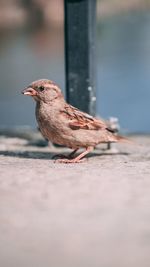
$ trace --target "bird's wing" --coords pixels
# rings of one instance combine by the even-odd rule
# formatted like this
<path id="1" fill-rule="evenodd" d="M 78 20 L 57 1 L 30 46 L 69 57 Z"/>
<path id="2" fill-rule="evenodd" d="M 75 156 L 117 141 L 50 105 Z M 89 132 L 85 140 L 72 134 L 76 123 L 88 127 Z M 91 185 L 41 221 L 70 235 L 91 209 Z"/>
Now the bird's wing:
<path id="1" fill-rule="evenodd" d="M 66 116 L 68 120 L 69 127 L 74 130 L 83 129 L 92 130 L 107 129 L 109 130 L 106 124 L 103 120 L 94 118 L 94 117 L 88 114 L 83 112 L 76 108 L 70 105 L 66 105 L 63 110 L 62 112 L 64 116 Z"/>

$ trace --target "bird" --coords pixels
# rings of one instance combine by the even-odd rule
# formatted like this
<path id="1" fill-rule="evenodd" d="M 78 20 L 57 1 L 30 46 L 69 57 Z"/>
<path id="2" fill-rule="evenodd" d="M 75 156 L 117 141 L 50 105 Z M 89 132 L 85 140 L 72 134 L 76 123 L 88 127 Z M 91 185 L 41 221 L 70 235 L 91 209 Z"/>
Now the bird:
<path id="1" fill-rule="evenodd" d="M 123 142 L 127 141 L 126 137 L 120 136 L 115 134 L 113 130 L 109 128 L 107 124 L 103 119 L 99 119 L 90 115 L 67 103 L 63 95 L 61 90 L 57 84 L 51 80 L 47 79 L 40 79 L 29 84 L 22 92 L 22 94 L 32 97 L 36 102 L 36 106 L 35 111 L 37 123 L 40 130 L 44 138 L 52 142 L 53 143 L 65 146 L 73 150 L 67 157 L 57 159 L 56 161 L 62 163 L 77 163 L 82 162 L 84 157 L 89 153 L 93 151 L 96 146 L 101 143 Z M 80 154 L 75 156 L 75 153 L 81 148 L 85 149 Z"/>

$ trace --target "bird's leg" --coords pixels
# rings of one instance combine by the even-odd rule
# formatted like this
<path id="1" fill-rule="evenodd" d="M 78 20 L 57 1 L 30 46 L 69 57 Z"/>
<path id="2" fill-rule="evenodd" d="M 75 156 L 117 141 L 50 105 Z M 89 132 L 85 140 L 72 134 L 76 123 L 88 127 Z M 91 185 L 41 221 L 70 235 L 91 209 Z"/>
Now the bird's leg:
<path id="1" fill-rule="evenodd" d="M 78 148 L 74 150 L 67 156 L 68 159 L 72 159 L 72 158 L 76 152 L 77 152 Z"/>
<path id="2" fill-rule="evenodd" d="M 92 151 L 94 148 L 90 146 L 91 147 L 87 147 L 85 151 L 80 154 L 76 157 L 72 159 L 60 159 L 56 160 L 56 162 L 63 163 L 77 163 L 81 162 L 83 157 Z"/>
<path id="3" fill-rule="evenodd" d="M 70 160 L 72 163 L 79 163 L 82 159 L 84 157 L 94 149 L 91 145 L 90 147 L 87 147 L 85 151 L 84 151 L 76 157 L 74 159 Z"/>

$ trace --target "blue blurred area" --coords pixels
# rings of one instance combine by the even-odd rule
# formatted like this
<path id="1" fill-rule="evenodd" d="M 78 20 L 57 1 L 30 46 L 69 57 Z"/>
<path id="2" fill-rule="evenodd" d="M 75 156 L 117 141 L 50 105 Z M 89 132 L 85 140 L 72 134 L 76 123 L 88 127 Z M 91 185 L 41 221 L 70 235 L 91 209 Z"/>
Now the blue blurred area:
<path id="1" fill-rule="evenodd" d="M 96 53 L 97 61 L 97 114 L 106 118 L 110 116 L 115 116 L 119 118 L 121 127 L 129 132 L 141 132 L 150 133 L 149 115 L 150 83 L 150 24 L 150 13 L 143 11 L 114 16 L 98 21 L 97 30 L 97 49 Z M 23 29 L 0 32 L 0 127 L 4 126 L 11 127 L 21 125 L 29 125 L 36 128 L 34 112 L 34 104 L 31 98 L 22 96 L 20 92 L 27 85 L 34 80 L 42 78 L 48 78 L 53 80 L 59 84 L 63 90 L 65 89 L 64 72 L 64 51 L 63 30 L 62 26 L 56 28 L 50 27 L 48 28 L 44 26 L 40 28 L 30 29 L 30 27 Z"/>
<path id="2" fill-rule="evenodd" d="M 150 127 L 149 111 L 150 105 L 150 30 L 150 13 L 146 12 L 140 12 L 138 13 L 130 13 L 125 15 L 115 16 L 108 20 L 102 21 L 98 28 L 97 60 L 97 112 L 105 117 L 112 116 L 117 116 L 120 121 L 121 127 L 130 132 L 139 132 L 150 133 Z"/>
<path id="3" fill-rule="evenodd" d="M 33 81 L 42 78 L 47 78 L 52 79 L 58 83 L 64 91 L 64 58 L 63 35 L 63 30 L 47 30 L 43 28 L 43 29 L 32 31 L 22 31 L 10 33 L 8 40 L 6 35 L 4 39 L 5 44 L 0 47 L 0 120 L 0 125 L 9 127 L 21 125 L 29 125 L 35 127 L 36 125 L 34 113 L 34 104 L 32 99 L 28 97 L 24 97 L 21 93 L 22 89 L 29 85 Z"/>

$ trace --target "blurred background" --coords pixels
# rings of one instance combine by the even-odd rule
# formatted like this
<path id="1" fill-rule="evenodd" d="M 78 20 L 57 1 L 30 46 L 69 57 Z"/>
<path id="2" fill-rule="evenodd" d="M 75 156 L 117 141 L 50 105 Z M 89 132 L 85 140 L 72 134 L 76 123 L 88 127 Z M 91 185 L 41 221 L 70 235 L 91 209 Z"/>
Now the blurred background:
<path id="1" fill-rule="evenodd" d="M 97 41 L 96 45 L 97 71 L 97 114 L 105 118 L 112 116 L 118 117 L 123 130 L 132 133 L 150 133 L 150 127 L 149 119 L 150 83 L 150 0 L 128 0 L 124 1 L 116 0 L 102 0 L 97 2 Z M 59 84 L 64 92 L 65 90 L 64 59 L 63 4 L 63 0 L 0 0 L 0 127 L 12 127 L 28 125 L 35 129 L 36 123 L 34 113 L 34 105 L 31 98 L 21 96 L 21 90 L 32 81 L 42 78 L 48 78 L 53 80 Z"/>

